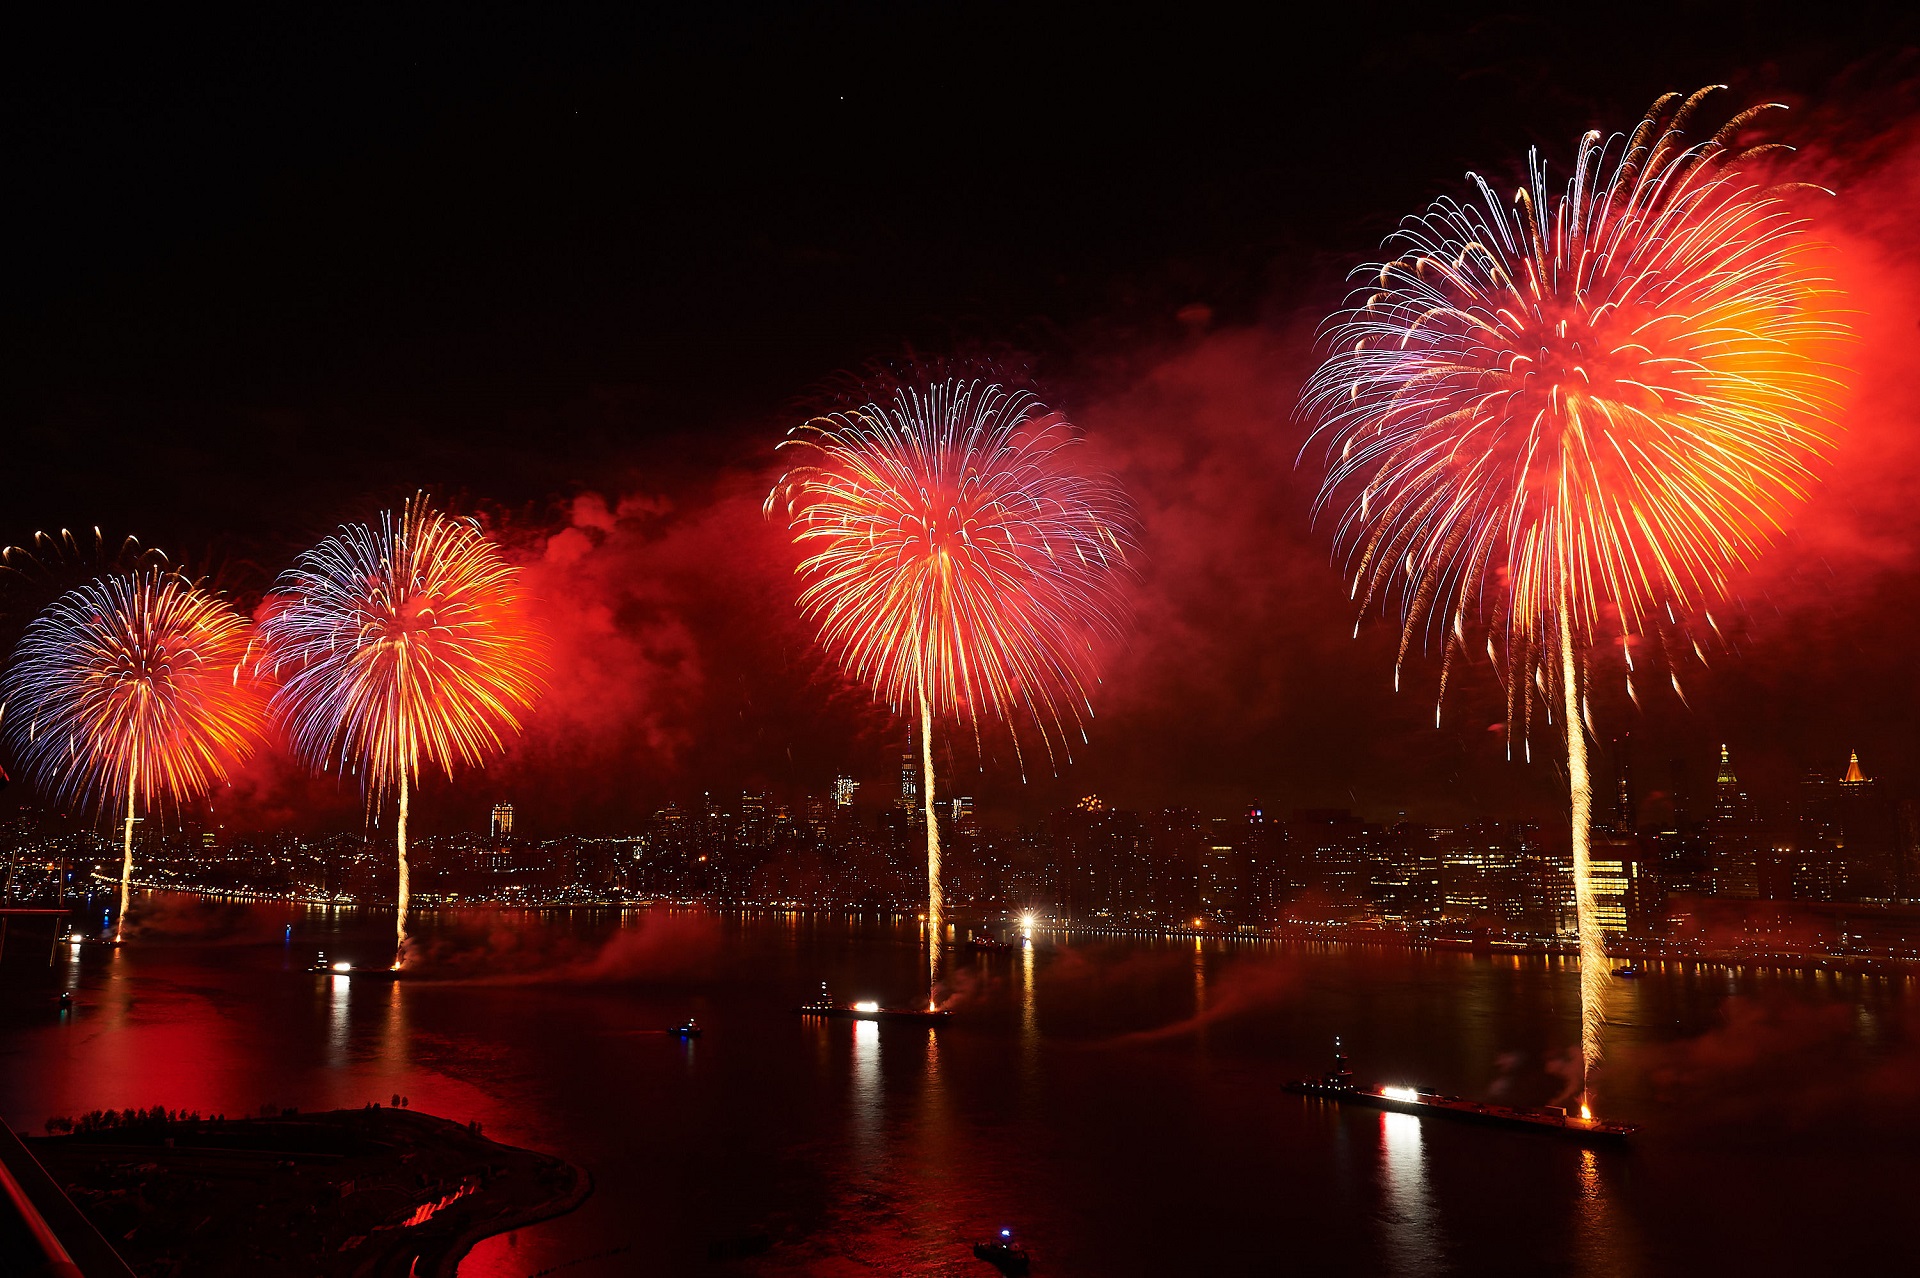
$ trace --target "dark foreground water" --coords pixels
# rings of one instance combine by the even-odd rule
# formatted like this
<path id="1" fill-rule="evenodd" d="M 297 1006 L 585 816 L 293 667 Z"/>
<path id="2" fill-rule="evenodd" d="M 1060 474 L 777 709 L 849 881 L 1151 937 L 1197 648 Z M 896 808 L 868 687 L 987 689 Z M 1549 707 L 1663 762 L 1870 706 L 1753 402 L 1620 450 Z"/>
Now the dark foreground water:
<path id="1" fill-rule="evenodd" d="M 1589 1152 L 1545 1138 L 1317 1105 L 1277 1090 L 1284 1079 L 1323 1070 L 1332 1036 L 1343 1034 L 1363 1076 L 1533 1104 L 1554 1098 L 1564 1046 L 1576 1036 L 1576 974 L 1562 962 L 1222 942 L 1118 941 L 1041 934 L 1033 947 L 959 966 L 949 1028 L 803 1023 L 789 1009 L 825 979 L 844 997 L 913 998 L 920 963 L 910 924 L 658 911 L 600 915 L 486 914 L 422 919 L 428 961 L 458 980 L 366 984 L 299 973 L 314 951 L 377 961 L 390 915 L 175 902 L 151 905 L 142 945 L 48 956 L 16 932 L 0 974 L 0 1113 L 20 1127 L 95 1108 L 154 1105 L 236 1113 L 271 1104 L 325 1109 L 406 1094 L 415 1108 L 481 1123 L 496 1138 L 558 1152 L 592 1171 L 597 1192 L 576 1215 L 484 1243 L 461 1268 L 468 1277 L 670 1273 L 991 1274 L 966 1244 L 1013 1224 L 1044 1274 L 1782 1274 L 1911 1272 L 1920 1186 L 1920 982 L 1894 979 L 1670 969 L 1617 985 L 1601 1112 L 1644 1125 L 1631 1152 Z M 707 1030 L 694 1044 L 655 1033 L 692 1013 Z M 53 1010 L 59 989 L 76 995 L 70 1018 Z"/>

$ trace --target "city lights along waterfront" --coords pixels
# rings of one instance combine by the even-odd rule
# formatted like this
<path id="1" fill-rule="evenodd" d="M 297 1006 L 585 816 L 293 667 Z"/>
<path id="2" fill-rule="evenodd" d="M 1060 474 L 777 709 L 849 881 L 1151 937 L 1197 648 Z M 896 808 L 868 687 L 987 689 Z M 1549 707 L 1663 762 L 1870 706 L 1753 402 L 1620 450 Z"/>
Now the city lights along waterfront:
<path id="1" fill-rule="evenodd" d="M 480 1242 L 461 1274 L 742 1272 L 976 1272 L 969 1245 L 1010 1226 L 1046 1273 L 1262 1272 L 1250 1255 L 1315 1273 L 1868 1271 L 1903 1250 L 1920 1108 L 1909 1079 L 1920 984 L 1901 978 L 1653 965 L 1612 1004 L 1607 1109 L 1641 1124 L 1630 1153 L 1290 1095 L 1287 1081 L 1322 1073 L 1338 1035 L 1359 1076 L 1421 1090 L 1529 1104 L 1553 1099 L 1575 1075 L 1565 1053 L 1580 1004 L 1571 961 L 1228 939 L 1107 939 L 1045 929 L 958 965 L 966 995 L 942 1027 L 793 1017 L 823 980 L 841 997 L 912 1004 L 926 977 L 912 920 L 679 909 L 416 915 L 419 953 L 439 956 L 447 978 L 365 984 L 301 971 L 314 950 L 382 966 L 391 955 L 391 911 L 224 904 L 161 896 L 147 904 L 182 939 L 124 947 L 60 947 L 56 987 L 74 996 L 64 1014 L 42 988 L 7 982 L 0 1053 L 0 1114 L 31 1133 L 48 1117 L 149 1104 L 212 1112 L 353 1109 L 395 1097 L 513 1145 L 561 1152 L 593 1178 L 594 1194 L 572 1215 Z M 697 1041 L 662 1033 L 692 1014 L 705 1031 Z"/>

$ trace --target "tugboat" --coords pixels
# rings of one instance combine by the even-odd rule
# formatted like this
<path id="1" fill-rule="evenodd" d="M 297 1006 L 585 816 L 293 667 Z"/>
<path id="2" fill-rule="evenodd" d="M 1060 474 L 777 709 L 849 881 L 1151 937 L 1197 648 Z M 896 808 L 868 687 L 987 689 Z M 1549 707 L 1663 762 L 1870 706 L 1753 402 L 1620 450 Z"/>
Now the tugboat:
<path id="1" fill-rule="evenodd" d="M 1011 1229 L 1002 1229 L 995 1240 L 974 1244 L 972 1250 L 976 1258 L 986 1261 L 1005 1275 L 1024 1275 L 1028 1273 L 1030 1263 L 1028 1253 L 1014 1244 Z"/>
<path id="2" fill-rule="evenodd" d="M 703 1031 L 695 1024 L 695 1019 L 690 1017 L 686 1022 L 667 1031 L 671 1035 L 684 1040 L 688 1040 L 701 1037 Z"/>
<path id="3" fill-rule="evenodd" d="M 1615 969 L 1612 974 L 1617 978 L 1624 979 L 1636 979 L 1644 975 L 1643 970 L 1637 965 L 1631 963 L 1623 967 Z"/>
<path id="4" fill-rule="evenodd" d="M 1589 1144 L 1623 1144 L 1636 1129 L 1632 1124 L 1605 1122 L 1555 1106 L 1532 1108 L 1496 1106 L 1422 1091 L 1408 1086 L 1357 1085 L 1337 1037 L 1333 1068 L 1320 1079 L 1298 1080 L 1283 1085 L 1286 1092 L 1347 1104 L 1420 1116 L 1436 1116 L 1485 1125 L 1526 1129 Z"/>
<path id="5" fill-rule="evenodd" d="M 819 996 L 795 1009 L 795 1014 L 809 1018 L 884 1021 L 905 1021 L 933 1025 L 945 1024 L 950 1019 L 950 1012 L 932 1008 L 920 1009 L 882 1007 L 877 1001 L 839 1002 L 834 999 L 823 980 Z"/>
<path id="6" fill-rule="evenodd" d="M 974 932 L 969 930 L 967 937 L 955 947 L 963 952 L 992 953 L 1010 951 L 1013 947 L 990 932 Z"/>

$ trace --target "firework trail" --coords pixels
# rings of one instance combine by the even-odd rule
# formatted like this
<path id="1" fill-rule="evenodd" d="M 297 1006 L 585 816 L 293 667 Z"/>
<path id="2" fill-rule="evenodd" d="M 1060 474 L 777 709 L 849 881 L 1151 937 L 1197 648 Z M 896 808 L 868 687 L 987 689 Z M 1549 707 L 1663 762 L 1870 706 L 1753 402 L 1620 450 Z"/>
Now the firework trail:
<path id="1" fill-rule="evenodd" d="M 227 778 L 261 741 L 264 697 L 251 673 L 250 622 L 229 605 L 172 570 L 149 567 L 94 580 L 57 598 L 29 624 L 0 683 L 6 737 L 18 760 L 57 801 L 125 813 L 120 903 L 115 939 L 123 939 L 130 894 L 133 828 L 138 807 L 196 798 Z"/>
<path id="2" fill-rule="evenodd" d="M 1505 203 L 1476 175 L 1477 201 L 1439 200 L 1388 238 L 1393 260 L 1361 269 L 1362 284 L 1327 329 L 1327 355 L 1304 389 L 1301 409 L 1327 441 L 1328 469 L 1314 513 L 1333 515 L 1360 609 L 1397 606 L 1403 627 L 1394 680 L 1415 642 L 1442 644 L 1441 697 L 1454 658 L 1479 632 L 1508 689 L 1510 718 L 1531 715 L 1530 679 L 1566 727 L 1583 985 L 1583 1064 L 1597 1064 L 1608 967 L 1589 874 L 1590 787 L 1582 653 L 1597 641 L 1621 643 L 1633 696 L 1631 636 L 1667 633 L 1725 596 L 1730 575 L 1770 544 L 1802 501 L 1834 439 L 1840 381 L 1830 359 L 1847 332 L 1834 313 L 1834 288 L 1816 270 L 1806 224 L 1759 173 L 1767 146 L 1743 149 L 1738 139 L 1765 107 L 1743 111 L 1706 140 L 1688 144 L 1683 130 L 1709 89 L 1661 98 L 1628 136 L 1585 135 L 1566 192 L 1550 200 L 1543 162 L 1531 156 L 1529 185 Z"/>
<path id="3" fill-rule="evenodd" d="M 278 682 L 271 704 L 296 750 L 314 769 L 360 776 L 371 812 L 380 810 L 389 791 L 397 792 L 398 893 L 395 967 L 405 961 L 409 899 L 407 824 L 409 792 L 425 763 L 450 773 L 459 762 L 477 767 L 517 730 L 544 682 L 541 649 L 519 590 L 519 575 L 473 520 L 450 518 L 418 496 L 397 515 L 384 511 L 378 525 L 346 525 L 298 558 L 277 583 L 260 628 Z"/>
<path id="4" fill-rule="evenodd" d="M 1071 470 L 1066 453 L 1077 437 L 1069 425 L 1030 394 L 970 380 L 951 379 L 895 391 L 890 403 L 819 417 L 795 429 L 782 444 L 809 455 L 778 481 L 765 504 L 769 516 L 782 505 L 794 544 L 801 550 L 799 606 L 845 669 L 902 714 L 919 720 L 928 857 L 929 978 L 936 977 L 944 917 L 931 733 L 936 716 L 962 717 L 978 735 L 982 719 L 1030 723 L 1052 760 L 1086 731 L 1098 641 L 1120 633 L 1124 609 L 1119 591 L 1132 541 L 1130 507 L 1113 481 Z"/>

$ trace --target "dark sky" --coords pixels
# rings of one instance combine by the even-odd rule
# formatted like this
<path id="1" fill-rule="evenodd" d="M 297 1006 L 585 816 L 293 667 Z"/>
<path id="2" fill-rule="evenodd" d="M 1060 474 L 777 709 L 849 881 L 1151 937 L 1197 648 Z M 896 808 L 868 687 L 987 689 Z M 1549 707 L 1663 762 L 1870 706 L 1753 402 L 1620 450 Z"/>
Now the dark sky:
<path id="1" fill-rule="evenodd" d="M 756 513 L 779 434 L 837 373 L 906 352 L 1000 358 L 1088 429 L 1090 450 L 1127 480 L 1147 519 L 1140 622 L 1076 764 L 1021 780 L 1002 746 L 955 751 L 964 785 L 1010 816 L 1094 789 L 1131 804 L 1348 804 L 1376 812 L 1550 811 L 1558 781 L 1549 763 L 1506 764 L 1494 690 L 1471 678 L 1434 730 L 1430 670 L 1391 693 L 1391 627 L 1373 623 L 1359 641 L 1323 536 L 1310 529 L 1291 406 L 1319 318 L 1396 219 L 1477 169 L 1510 180 L 1534 142 L 1562 164 L 1584 128 L 1627 126 L 1658 92 L 1726 81 L 1740 101 L 1784 99 L 1818 160 L 1863 188 L 1900 191 L 1917 30 L 1905 6 L 1532 6 L 1520 17 L 1460 6 L 1248 14 L 1181 5 L 1157 16 L 1019 5 L 851 5 L 427 11 L 111 18 L 6 32 L 0 208 L 0 403 L 8 452 L 0 540 L 93 524 L 164 546 L 252 600 L 297 548 L 422 486 L 492 521 L 530 563 L 566 631 L 554 703 L 512 758 L 427 800 L 427 823 L 471 824 L 494 793 L 514 796 L 532 829 L 623 828 L 660 801 L 704 786 L 809 788 L 842 766 L 880 783 L 899 745 L 886 716 L 824 666 L 792 617 L 780 546 Z M 1904 793 L 1920 767 L 1906 634 L 1916 601 L 1903 533 L 1860 504 L 1889 474 L 1840 465 L 1825 521 L 1739 599 L 1750 633 L 1690 681 L 1689 701 L 1619 708 L 1601 732 L 1633 729 L 1647 772 L 1729 737 L 1762 774 L 1783 777 L 1858 743 Z M 270 761 L 235 805 L 254 821 L 352 817 L 357 802 L 300 786 Z M 1870 523 L 1883 535 L 1871 572 L 1835 570 L 1832 549 Z M 1903 271 L 1914 266 L 1896 218 L 1849 227 Z M 1898 357 L 1915 327 L 1899 310 L 1869 356 Z M 1908 423 L 1898 395 L 1876 402 L 1887 433 Z"/>

